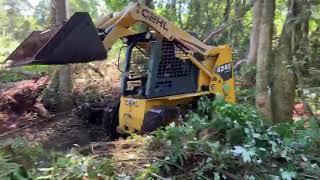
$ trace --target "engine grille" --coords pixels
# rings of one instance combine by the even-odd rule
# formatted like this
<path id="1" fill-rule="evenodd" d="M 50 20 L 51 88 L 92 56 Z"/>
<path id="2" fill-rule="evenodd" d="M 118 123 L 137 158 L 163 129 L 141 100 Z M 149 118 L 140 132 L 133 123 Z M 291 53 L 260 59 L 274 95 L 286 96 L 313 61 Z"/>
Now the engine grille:
<path id="1" fill-rule="evenodd" d="M 162 43 L 162 58 L 160 62 L 158 71 L 157 76 L 159 78 L 168 78 L 185 77 L 190 75 L 192 71 L 193 65 L 189 63 L 185 63 L 180 59 L 175 56 L 178 54 L 182 54 L 182 53 L 173 43 L 166 40 L 165 39 Z"/>
<path id="2" fill-rule="evenodd" d="M 165 96 L 178 94 L 183 93 L 187 93 L 196 91 L 197 87 L 197 69 L 189 60 L 185 60 L 178 58 L 183 56 L 183 52 L 172 42 L 165 39 L 164 40 L 154 43 L 151 50 L 153 55 L 151 57 L 151 63 L 149 69 L 151 76 L 148 77 L 148 80 L 146 92 L 146 96 L 149 98 Z"/>

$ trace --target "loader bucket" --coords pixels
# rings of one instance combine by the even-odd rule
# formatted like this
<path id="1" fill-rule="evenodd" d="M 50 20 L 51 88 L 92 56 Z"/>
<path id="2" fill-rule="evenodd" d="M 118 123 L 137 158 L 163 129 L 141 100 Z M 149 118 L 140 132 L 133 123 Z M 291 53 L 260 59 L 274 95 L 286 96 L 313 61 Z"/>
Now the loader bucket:
<path id="1" fill-rule="evenodd" d="M 10 54 L 6 60 L 9 66 L 16 66 L 38 64 L 44 64 L 53 65 L 75 63 L 83 63 L 98 60 L 104 60 L 106 57 L 106 51 L 95 27 L 88 13 L 82 12 L 77 12 L 62 26 L 51 30 L 42 32 L 40 31 L 34 31 Z"/>

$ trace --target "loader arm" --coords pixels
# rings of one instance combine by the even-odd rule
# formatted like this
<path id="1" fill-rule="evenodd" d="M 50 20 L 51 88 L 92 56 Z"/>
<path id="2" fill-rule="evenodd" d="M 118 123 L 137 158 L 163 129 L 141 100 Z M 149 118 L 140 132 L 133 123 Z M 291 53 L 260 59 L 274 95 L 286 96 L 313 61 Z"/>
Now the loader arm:
<path id="1" fill-rule="evenodd" d="M 103 42 L 106 49 L 109 50 L 118 38 L 134 34 L 135 32 L 129 29 L 137 22 L 142 22 L 146 24 L 170 41 L 174 41 L 184 47 L 187 51 L 191 51 L 195 53 L 199 53 L 204 56 L 209 54 L 209 53 L 214 47 L 205 44 L 185 31 L 180 28 L 176 26 L 165 18 L 161 16 L 157 15 L 149 8 L 139 3 L 132 3 L 128 7 L 117 14 L 113 17 L 108 15 L 101 20 L 96 23 L 97 28 L 104 30 L 106 34 L 105 38 Z"/>

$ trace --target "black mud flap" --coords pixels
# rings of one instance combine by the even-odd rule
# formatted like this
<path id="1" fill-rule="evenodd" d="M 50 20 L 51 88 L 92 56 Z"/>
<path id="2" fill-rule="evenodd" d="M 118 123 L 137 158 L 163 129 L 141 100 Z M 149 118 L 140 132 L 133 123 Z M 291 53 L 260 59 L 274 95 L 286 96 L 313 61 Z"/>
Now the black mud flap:
<path id="1" fill-rule="evenodd" d="M 92 21 L 92 20 L 88 13 L 84 12 L 76 12 L 62 27 L 58 27 L 47 31 L 34 31 L 18 46 L 16 50 L 12 52 L 6 60 L 9 67 L 10 66 L 16 66 L 38 64 L 59 64 L 80 63 L 84 63 L 97 60 L 104 60 L 106 57 L 106 51 L 96 28 Z"/>
<path id="2" fill-rule="evenodd" d="M 167 125 L 173 121 L 173 120 L 178 118 L 179 112 L 178 108 L 172 107 L 174 108 L 168 107 L 159 107 L 157 108 L 153 108 L 146 112 L 145 115 L 142 127 L 141 128 L 141 132 L 144 133 L 149 133 L 159 128 Z"/>

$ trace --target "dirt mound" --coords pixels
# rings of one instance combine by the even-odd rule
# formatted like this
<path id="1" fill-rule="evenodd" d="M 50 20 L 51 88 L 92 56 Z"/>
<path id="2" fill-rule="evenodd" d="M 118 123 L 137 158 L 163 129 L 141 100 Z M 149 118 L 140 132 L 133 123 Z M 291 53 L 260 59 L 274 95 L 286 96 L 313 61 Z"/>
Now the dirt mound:
<path id="1" fill-rule="evenodd" d="M 18 82 L 0 91 L 0 111 L 4 111 L 17 114 L 22 114 L 27 113 L 31 110 L 35 108 L 35 103 L 36 105 L 37 98 L 44 89 L 46 86 L 48 82 L 48 78 L 47 77 L 43 77 L 37 80 L 26 80 Z"/>
<path id="2" fill-rule="evenodd" d="M 37 80 L 26 80 L 14 83 L 7 87 L 3 88 L 0 92 L 0 132 L 5 132 L 9 130 L 15 129 L 29 124 L 39 115 L 43 115 L 43 108 L 42 104 L 37 101 L 37 99 L 46 86 L 48 82 L 48 77 L 43 77 Z"/>

